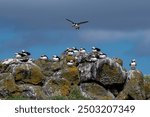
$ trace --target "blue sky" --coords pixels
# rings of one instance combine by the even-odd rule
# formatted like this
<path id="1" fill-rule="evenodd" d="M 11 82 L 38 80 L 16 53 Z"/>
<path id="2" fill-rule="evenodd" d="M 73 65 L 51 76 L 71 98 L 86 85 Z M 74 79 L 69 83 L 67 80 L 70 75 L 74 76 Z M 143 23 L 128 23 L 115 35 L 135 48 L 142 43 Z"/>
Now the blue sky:
<path id="1" fill-rule="evenodd" d="M 150 45 L 150 13 L 149 15 L 150 7 L 150 0 L 127 0 L 123 1 L 119 0 L 81 0 L 17 0 L 0 0 L 0 54 L 1 52 L 0 61 L 7 58 L 14 57 L 14 53 L 22 50 L 23 49 L 27 50 L 31 52 L 33 58 L 38 58 L 42 54 L 47 54 L 50 58 L 54 54 L 60 55 L 67 47 L 71 47 L 75 46 L 79 48 L 83 47 L 90 51 L 92 46 L 98 47 L 110 57 L 118 57 L 123 59 L 124 63 L 124 67 L 129 70 L 129 64 L 132 58 L 135 58 L 137 61 L 137 68 L 145 74 L 150 74 Z M 79 31 L 73 29 L 69 23 L 64 18 L 68 18 L 75 21 L 89 20 L 89 23 L 82 25 Z"/>

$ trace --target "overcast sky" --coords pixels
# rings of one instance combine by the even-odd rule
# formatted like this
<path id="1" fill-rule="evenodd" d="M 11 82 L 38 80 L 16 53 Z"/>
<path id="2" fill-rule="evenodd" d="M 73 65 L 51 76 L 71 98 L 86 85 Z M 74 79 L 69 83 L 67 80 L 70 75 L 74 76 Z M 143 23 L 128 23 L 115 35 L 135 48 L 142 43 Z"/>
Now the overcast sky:
<path id="1" fill-rule="evenodd" d="M 84 46 L 86 48 L 90 50 L 92 46 L 97 46 L 109 55 L 119 57 L 123 59 L 127 68 L 129 63 L 132 58 L 136 58 L 138 62 L 138 68 L 142 70 L 145 74 L 149 74 L 150 64 L 150 45 L 150 12 L 150 0 L 86 0 L 0 0 L 0 47 L 1 59 L 14 56 L 14 52 L 19 51 L 22 49 L 26 49 L 32 52 L 33 57 L 38 58 L 41 54 L 45 53 L 49 56 L 56 54 L 60 54 L 65 48 L 75 46 L 80 47 Z M 82 25 L 79 31 L 75 30 L 71 27 L 70 23 L 65 20 L 66 17 L 76 22 L 81 21 L 87 20 L 90 22 Z"/>

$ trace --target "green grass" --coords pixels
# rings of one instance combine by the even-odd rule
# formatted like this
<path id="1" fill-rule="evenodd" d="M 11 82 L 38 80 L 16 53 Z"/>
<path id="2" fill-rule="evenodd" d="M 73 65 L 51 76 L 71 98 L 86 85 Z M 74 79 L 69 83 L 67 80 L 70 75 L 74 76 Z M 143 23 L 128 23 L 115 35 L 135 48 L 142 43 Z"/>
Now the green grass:
<path id="1" fill-rule="evenodd" d="M 150 83 L 150 76 L 146 75 L 145 77 L 144 75 L 144 80 L 147 81 L 149 81 Z"/>
<path id="2" fill-rule="evenodd" d="M 79 87 L 75 85 L 75 86 L 72 87 L 72 90 L 71 90 L 69 95 L 64 97 L 65 96 L 56 96 L 49 98 L 52 100 L 89 100 L 89 99 L 83 96 L 80 91 Z"/>
<path id="3" fill-rule="evenodd" d="M 7 100 L 29 100 L 29 98 L 26 98 L 22 96 L 10 96 L 5 99 Z"/>
<path id="4" fill-rule="evenodd" d="M 68 96 L 53 96 L 48 99 L 52 100 L 90 100 L 88 98 L 84 97 L 80 91 L 79 87 L 77 85 L 73 85 L 75 86 L 72 86 L 72 90 L 70 92 Z M 7 100 L 31 100 L 28 98 L 26 98 L 22 96 L 10 96 L 5 99 Z"/>

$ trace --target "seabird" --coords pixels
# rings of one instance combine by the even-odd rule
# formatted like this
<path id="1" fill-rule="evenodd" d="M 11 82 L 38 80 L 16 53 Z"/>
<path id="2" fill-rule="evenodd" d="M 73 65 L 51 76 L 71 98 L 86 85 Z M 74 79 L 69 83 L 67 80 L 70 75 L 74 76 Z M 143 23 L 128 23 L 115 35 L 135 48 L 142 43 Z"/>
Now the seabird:
<path id="1" fill-rule="evenodd" d="M 21 53 L 15 53 L 15 57 L 17 58 L 21 58 L 27 56 L 25 54 Z"/>
<path id="2" fill-rule="evenodd" d="M 131 69 L 135 70 L 134 69 L 136 68 L 137 64 L 135 59 L 132 59 L 130 65 Z"/>
<path id="3" fill-rule="evenodd" d="M 55 55 L 54 54 L 52 58 L 53 62 L 57 62 L 61 60 L 60 59 L 58 56 Z"/>
<path id="4" fill-rule="evenodd" d="M 82 22 L 76 23 L 68 19 L 65 19 L 68 21 L 72 23 L 72 27 L 74 27 L 74 28 L 79 30 L 80 28 L 80 24 L 88 23 L 88 21 L 84 21 Z"/>
<path id="5" fill-rule="evenodd" d="M 105 59 L 107 56 L 107 54 L 101 52 L 99 55 L 100 60 L 101 59 Z"/>
<path id="6" fill-rule="evenodd" d="M 90 59 L 91 62 L 96 62 L 97 61 L 99 57 L 95 56 L 97 55 L 92 55 Z"/>
<path id="7" fill-rule="evenodd" d="M 74 61 L 73 60 L 69 60 L 71 61 L 67 62 L 68 67 L 69 66 L 73 66 L 74 65 Z"/>
<path id="8" fill-rule="evenodd" d="M 40 58 L 42 60 L 48 60 L 48 59 L 47 55 L 41 55 Z"/>
<path id="9" fill-rule="evenodd" d="M 32 55 L 28 52 L 24 50 L 22 50 L 22 54 L 24 54 L 25 56 L 29 56 Z"/>
<path id="10" fill-rule="evenodd" d="M 74 53 L 73 48 L 69 48 L 67 52 L 67 55 L 72 56 Z"/>
<path id="11" fill-rule="evenodd" d="M 102 50 L 100 48 L 92 47 L 92 52 L 100 52 Z"/>
<path id="12" fill-rule="evenodd" d="M 79 51 L 81 54 L 85 54 L 86 53 L 86 49 L 84 48 L 80 48 Z"/>
<path id="13" fill-rule="evenodd" d="M 73 47 L 73 51 L 74 53 L 78 53 L 80 51 L 75 47 Z"/>

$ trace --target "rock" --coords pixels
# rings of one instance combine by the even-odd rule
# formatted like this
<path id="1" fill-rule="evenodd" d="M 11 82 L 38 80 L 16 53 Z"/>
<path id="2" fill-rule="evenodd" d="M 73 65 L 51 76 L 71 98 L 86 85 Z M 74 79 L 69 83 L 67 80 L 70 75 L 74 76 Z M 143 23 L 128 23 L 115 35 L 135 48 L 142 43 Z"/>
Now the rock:
<path id="1" fill-rule="evenodd" d="M 146 99 L 150 99 L 150 82 L 146 81 L 145 80 L 144 85 L 145 93 Z"/>
<path id="2" fill-rule="evenodd" d="M 116 98 L 117 99 L 121 100 L 128 99 L 143 100 L 145 99 L 145 92 L 144 85 L 143 74 L 138 70 L 130 70 L 128 73 L 128 79 L 126 84 L 123 90 L 123 92 L 122 90 Z"/>
<path id="3" fill-rule="evenodd" d="M 42 72 L 45 77 L 49 77 L 52 76 L 53 72 L 51 69 L 51 62 L 47 60 L 42 60 L 40 59 L 33 62 L 40 67 Z"/>
<path id="4" fill-rule="evenodd" d="M 74 85 L 77 84 L 75 85 L 79 84 L 80 80 L 79 82 L 79 76 L 78 78 L 79 73 L 78 68 L 75 66 L 71 66 L 73 67 L 68 67 L 64 68 L 64 70 L 62 72 L 62 77 L 69 81 L 71 85 Z"/>
<path id="5" fill-rule="evenodd" d="M 64 60 L 67 62 L 69 62 L 71 60 L 75 61 L 75 57 L 74 56 L 70 56 L 69 55 L 65 56 Z"/>
<path id="6" fill-rule="evenodd" d="M 0 61 L 0 73 L 6 73 L 7 71 L 7 69 L 8 65 L 4 64 L 3 65 Z"/>
<path id="7" fill-rule="evenodd" d="M 120 65 L 116 62 L 113 60 L 109 58 L 105 58 L 107 59 L 100 59 L 94 63 L 89 63 L 89 62 L 82 64 L 79 65 L 79 69 L 80 73 L 79 78 L 80 76 L 80 80 L 81 84 L 83 82 L 92 81 L 90 80 L 99 82 L 102 86 L 112 86 L 116 84 L 124 84 L 126 79 L 126 73 L 123 69 L 121 65 Z"/>
<path id="8" fill-rule="evenodd" d="M 14 64 L 10 66 L 11 68 L 11 70 L 14 76 L 15 80 L 15 81 L 19 82 L 18 81 L 21 83 L 27 83 L 36 84 L 34 85 L 41 83 L 44 77 L 40 68 L 40 66 L 39 68 L 36 64 L 32 63 L 21 63 L 19 64 Z"/>
<path id="9" fill-rule="evenodd" d="M 112 93 L 101 86 L 95 83 L 84 83 L 80 85 L 80 88 L 83 95 L 88 98 L 92 99 L 96 100 L 94 99 L 99 100 L 110 100 L 115 99 L 115 97 Z"/>
<path id="10" fill-rule="evenodd" d="M 119 64 L 119 65 L 123 66 L 123 60 L 119 58 L 114 58 L 111 60 L 113 60 Z"/>
<path id="11" fill-rule="evenodd" d="M 46 82 L 44 86 L 43 85 L 43 90 L 47 96 L 48 95 L 49 97 L 56 96 L 65 96 L 69 95 L 70 89 L 71 88 L 70 84 L 67 80 L 62 78 L 63 79 L 58 79 L 52 78 L 47 81 Z"/>
<path id="12" fill-rule="evenodd" d="M 12 95 L 15 96 L 13 95 L 18 96 L 20 96 L 24 98 L 31 99 L 39 99 L 37 100 L 41 99 L 39 100 L 44 99 L 48 99 L 48 98 L 42 90 L 43 89 L 39 86 L 35 86 L 30 84 L 25 84 L 23 85 L 18 85 L 18 91 Z"/>
<path id="13" fill-rule="evenodd" d="M 14 78 L 12 74 L 10 73 L 2 73 L 4 74 L 0 74 L 0 99 L 1 97 L 4 98 L 11 95 L 11 93 L 15 92 L 17 90 L 17 86 L 16 86 Z"/>

